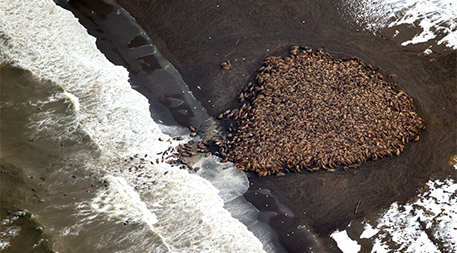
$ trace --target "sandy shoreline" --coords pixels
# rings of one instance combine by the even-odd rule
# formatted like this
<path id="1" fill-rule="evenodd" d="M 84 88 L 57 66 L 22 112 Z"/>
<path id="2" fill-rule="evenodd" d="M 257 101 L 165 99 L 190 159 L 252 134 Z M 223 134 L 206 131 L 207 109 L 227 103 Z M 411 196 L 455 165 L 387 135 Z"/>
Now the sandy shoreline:
<path id="1" fill-rule="evenodd" d="M 368 34 L 354 31 L 341 19 L 333 3 L 317 2 L 264 3 L 239 1 L 235 3 L 222 2 L 218 4 L 205 1 L 193 1 L 189 3 L 159 3 L 152 1 L 131 1 L 117 0 L 131 14 L 148 34 L 164 56 L 176 67 L 195 96 L 213 117 L 237 104 L 236 98 L 244 85 L 250 80 L 266 55 L 285 55 L 290 45 L 304 45 L 315 49 L 323 48 L 337 58 L 357 56 L 376 67 L 381 67 L 384 74 L 396 74 L 398 86 L 412 96 L 419 114 L 424 118 L 427 129 L 422 135 L 419 142 L 406 145 L 405 152 L 401 155 L 363 164 L 360 168 L 346 171 L 291 174 L 281 177 L 260 178 L 251 174 L 252 190 L 256 187 L 268 188 L 284 204 L 293 211 L 296 217 L 286 228 L 281 228 L 279 217 L 273 218 L 272 226 L 277 230 L 283 244 L 291 252 L 301 252 L 299 236 L 287 236 L 287 231 L 303 224 L 322 238 L 322 243 L 330 252 L 335 245 L 327 235 L 334 230 L 345 228 L 351 220 L 365 217 L 372 220 L 380 209 L 388 208 L 393 201 L 404 202 L 416 195 L 416 191 L 430 178 L 441 178 L 453 172 L 453 168 L 447 164 L 449 157 L 457 152 L 455 143 L 456 133 L 455 71 L 455 52 L 442 54 L 431 60 L 424 56 L 414 46 L 405 48 L 390 41 Z M 231 71 L 223 71 L 219 64 L 229 59 L 233 66 Z M 265 204 L 264 199 L 250 199 L 258 208 Z M 354 208 L 361 202 L 356 215 Z"/>

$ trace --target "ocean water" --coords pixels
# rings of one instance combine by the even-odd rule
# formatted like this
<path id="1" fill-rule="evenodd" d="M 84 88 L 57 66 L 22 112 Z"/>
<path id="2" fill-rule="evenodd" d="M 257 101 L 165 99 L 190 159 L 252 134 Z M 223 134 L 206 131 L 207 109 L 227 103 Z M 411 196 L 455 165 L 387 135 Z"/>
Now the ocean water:
<path id="1" fill-rule="evenodd" d="M 198 161 L 196 165 L 204 168 L 196 174 L 160 162 L 164 152 L 180 142 L 175 140 L 167 141 L 172 136 L 185 136 L 184 142 L 190 139 L 187 129 L 157 124 L 151 119 L 148 101 L 130 88 L 128 72 L 124 68 L 111 64 L 96 48 L 95 41 L 70 13 L 54 5 L 52 1 L 18 1 L 0 0 L 1 155 L 0 252 L 263 252 L 275 252 L 269 234 L 259 226 L 255 227 L 258 211 L 250 207 L 241 196 L 248 186 L 246 177 L 232 167 L 220 164 L 215 157 Z M 455 4 L 450 1 L 350 1 L 341 1 L 341 13 L 361 31 L 394 40 L 406 47 L 417 46 L 426 54 L 456 49 Z M 455 213 L 449 203 L 455 203 L 455 182 L 451 180 L 430 180 L 428 191 L 418 195 L 421 199 L 409 206 L 396 203 L 381 212 L 376 222 L 364 221 L 365 230 L 361 237 L 371 241 L 373 252 L 388 252 L 401 246 L 407 252 L 413 252 L 419 248 L 433 253 L 435 245 L 425 234 L 421 226 L 425 224 L 448 249 L 455 249 Z M 343 252 L 358 252 L 360 246 L 348 236 L 346 231 L 338 231 L 331 236 Z"/>
<path id="2" fill-rule="evenodd" d="M 6 252 L 208 252 L 264 252 L 264 248 L 268 250 L 268 238 L 263 238 L 264 244 L 223 206 L 255 215 L 255 210 L 240 199 L 248 187 L 247 177 L 232 166 L 228 170 L 214 158 L 202 159 L 200 163 L 211 163 L 211 170 L 218 173 L 214 184 L 198 175 L 163 162 L 178 143 L 189 141 L 188 130 L 175 126 L 160 126 L 151 118 L 147 99 L 131 88 L 127 70 L 111 63 L 96 48 L 95 41 L 69 12 L 57 6 L 52 0 L 29 1 L 0 1 L 1 125 L 2 129 L 1 150 L 2 187 L 0 249 Z M 171 136 L 185 135 L 182 141 L 173 140 Z"/>

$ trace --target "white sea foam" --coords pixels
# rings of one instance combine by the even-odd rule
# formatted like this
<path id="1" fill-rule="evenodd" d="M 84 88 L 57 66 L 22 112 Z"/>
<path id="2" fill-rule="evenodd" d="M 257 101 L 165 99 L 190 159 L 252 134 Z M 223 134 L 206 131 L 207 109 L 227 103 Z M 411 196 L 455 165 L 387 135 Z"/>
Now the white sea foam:
<path id="1" fill-rule="evenodd" d="M 109 176 L 106 178 L 110 183 L 110 189 L 106 191 L 100 191 L 91 204 L 92 208 L 102 213 L 113 214 L 118 218 L 118 214 L 127 212 L 130 214 L 125 218 L 132 218 L 138 221 L 145 220 L 148 226 L 152 227 L 157 221 L 156 215 L 149 210 L 144 202 L 142 201 L 140 196 L 136 190 L 125 181 L 125 178 Z"/>
<path id="2" fill-rule="evenodd" d="M 62 142 L 64 140 L 69 140 L 78 141 L 81 137 L 76 134 L 80 131 L 80 124 L 74 119 L 76 118 L 74 114 L 65 114 L 59 113 L 56 107 L 44 110 L 41 108 L 58 104 L 62 107 L 71 108 L 76 110 L 77 104 L 67 102 L 77 101 L 77 97 L 71 98 L 67 95 L 72 95 L 55 88 L 55 93 L 50 96 L 46 99 L 29 99 L 28 104 L 34 107 L 42 109 L 37 113 L 32 115 L 28 124 L 28 128 L 32 130 L 28 134 L 32 139 L 41 138 L 41 135 L 46 136 L 46 133 L 54 133 L 50 136 L 46 137 L 58 142 Z M 65 108 L 58 108 L 61 110 L 65 110 Z"/>
<path id="3" fill-rule="evenodd" d="M 0 222 L 0 251 L 2 251 L 10 247 L 11 243 L 9 242 L 20 233 L 21 229 L 21 227 L 16 225 L 8 226 L 7 226 L 11 221 L 10 219 L 6 218 Z"/>
<path id="4" fill-rule="evenodd" d="M 19 235 L 21 231 L 21 227 L 13 223 L 16 221 L 20 218 L 25 216 L 27 212 L 23 211 L 18 211 L 13 214 L 7 217 L 0 221 L 0 251 L 2 251 L 10 247 L 11 245 L 11 239 Z"/>
<path id="5" fill-rule="evenodd" d="M 373 32 L 378 33 L 386 28 L 392 28 L 397 29 L 394 37 L 401 33 L 400 25 L 406 25 L 410 27 L 417 27 L 420 31 L 412 37 L 408 38 L 402 42 L 402 45 L 414 44 L 426 42 L 433 40 L 439 45 L 443 44 L 450 48 L 457 49 L 457 3 L 452 0 L 347 0 L 344 3 L 346 9 L 342 11 L 349 14 L 352 19 L 364 28 Z"/>
<path id="6" fill-rule="evenodd" d="M 79 100 L 79 98 L 70 93 L 66 92 L 65 91 L 65 96 L 70 100 L 73 105 L 75 110 L 78 111 L 79 111 L 80 107 Z"/>
<path id="7" fill-rule="evenodd" d="M 146 224 L 152 232 L 160 236 L 169 250 L 179 252 L 262 252 L 262 245 L 244 225 L 232 217 L 228 211 L 223 208 L 224 202 L 218 194 L 218 190 L 205 179 L 164 163 L 142 165 L 144 176 L 137 173 L 130 173 L 123 163 L 113 162 L 118 157 L 126 157 L 133 154 L 150 154 L 151 159 L 158 153 L 177 143 L 160 142 L 159 138 L 168 139 L 150 117 L 148 100 L 132 89 L 128 81 L 128 73 L 124 68 L 111 64 L 96 48 L 95 41 L 77 21 L 71 13 L 58 7 L 50 0 L 26 1 L 22 0 L 0 1 L 0 64 L 8 63 L 29 71 L 37 78 L 50 81 L 64 89 L 63 95 L 72 102 L 75 126 L 84 130 L 98 146 L 102 156 L 90 165 L 90 169 L 107 173 L 108 192 L 100 192 L 92 203 L 80 203 L 81 210 L 89 206 L 98 213 L 123 219 L 125 217 Z M 47 112 L 48 120 L 44 119 L 39 125 L 52 132 L 52 126 L 60 122 L 52 112 Z M 227 190 L 226 199 L 233 199 L 232 193 L 245 191 L 245 185 L 238 190 Z M 233 184 L 239 184 L 239 179 L 226 177 L 226 180 L 235 180 Z M 72 234 L 63 230 L 61 234 Z M 67 131 L 66 135 L 71 135 L 72 131 Z M 154 249 L 144 248 L 146 252 Z"/>

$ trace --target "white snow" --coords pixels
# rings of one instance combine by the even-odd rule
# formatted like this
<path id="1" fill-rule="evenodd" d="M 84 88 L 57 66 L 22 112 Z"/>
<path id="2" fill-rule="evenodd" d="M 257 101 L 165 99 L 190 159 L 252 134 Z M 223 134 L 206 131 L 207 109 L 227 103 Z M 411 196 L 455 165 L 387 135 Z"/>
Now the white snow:
<path id="1" fill-rule="evenodd" d="M 346 231 L 338 231 L 338 230 L 331 234 L 331 236 L 336 242 L 340 250 L 344 252 L 345 253 L 352 253 L 359 252 L 359 251 L 361 247 L 356 241 L 354 241 L 348 236 Z"/>
<path id="2" fill-rule="evenodd" d="M 409 39 L 402 42 L 403 46 L 420 43 L 427 42 L 434 39 L 438 45 L 443 44 L 450 48 L 457 49 L 457 5 L 455 0 L 359 0 L 346 0 L 344 3 L 345 8 L 344 12 L 359 25 L 365 29 L 377 34 L 383 29 L 395 27 L 397 30 L 393 37 L 397 37 L 398 32 L 403 32 L 401 26 L 405 25 L 410 28 L 419 27 L 419 32 Z"/>
<path id="3" fill-rule="evenodd" d="M 412 203 L 401 205 L 397 203 L 393 203 L 389 209 L 378 219 L 375 229 L 368 222 L 365 226 L 366 230 L 362 233 L 361 238 L 372 238 L 374 245 L 372 252 L 385 252 L 393 250 L 395 246 L 395 251 L 416 253 L 417 252 L 441 252 L 440 248 L 446 252 L 457 252 L 457 184 L 451 179 L 447 179 L 443 181 L 439 180 L 427 182 L 429 190 L 424 193 L 419 195 L 417 200 Z"/>

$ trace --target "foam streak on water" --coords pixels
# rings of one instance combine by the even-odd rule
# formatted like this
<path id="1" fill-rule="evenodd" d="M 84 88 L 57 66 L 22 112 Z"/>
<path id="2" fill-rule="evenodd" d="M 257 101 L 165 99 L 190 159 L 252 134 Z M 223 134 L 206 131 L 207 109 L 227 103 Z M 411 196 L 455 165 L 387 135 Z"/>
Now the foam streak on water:
<path id="1" fill-rule="evenodd" d="M 450 48 L 457 49 L 457 5 L 455 1 L 451 0 L 346 0 L 344 3 L 351 18 L 367 30 L 377 33 L 386 28 L 395 28 L 404 25 L 411 27 L 416 27 L 420 29 L 414 36 L 403 41 L 402 45 L 414 44 L 427 42 L 434 39 L 438 45 L 443 44 Z M 398 29 L 394 36 L 397 36 L 400 31 Z"/>
<path id="2" fill-rule="evenodd" d="M 111 64 L 96 48 L 95 41 L 76 20 L 71 13 L 58 7 L 50 0 L 23 1 L 19 0 L 0 0 L 0 64 L 8 63 L 31 72 L 37 79 L 50 81 L 63 89 L 63 94 L 73 105 L 72 112 L 74 124 L 84 130 L 98 147 L 102 156 L 92 162 L 87 158 L 88 170 L 104 173 L 108 185 L 106 190 L 101 190 L 91 202 L 84 202 L 76 204 L 81 214 L 93 212 L 121 221 L 133 221 L 145 225 L 150 233 L 156 234 L 159 242 L 163 239 L 163 244 L 159 249 L 149 248 L 145 245 L 138 244 L 140 252 L 161 252 L 165 251 L 186 252 L 262 252 L 262 245 L 245 226 L 231 216 L 229 212 L 223 208 L 224 202 L 219 196 L 216 188 L 203 178 L 171 166 L 165 163 L 151 164 L 156 154 L 164 151 L 171 145 L 178 144 L 159 141 L 159 138 L 168 139 L 150 117 L 148 100 L 132 89 L 128 81 L 128 73 L 124 68 Z M 62 236 L 83 231 L 85 223 L 96 217 L 92 216 L 86 216 L 72 227 L 61 231 Z M 59 122 L 58 118 L 54 118 L 48 121 L 31 121 L 31 127 L 35 126 L 37 131 L 54 131 L 51 122 Z M 149 154 L 150 161 L 131 161 L 135 164 L 123 164 L 120 160 L 137 153 L 142 155 Z M 142 173 L 131 174 L 127 168 L 134 166 L 138 168 L 141 164 Z M 96 247 L 101 248 L 105 246 L 102 236 Z M 121 240 L 135 241 L 132 234 Z M 59 117 L 51 113 L 48 117 Z M 66 135 L 71 135 L 72 131 L 66 131 Z"/>

